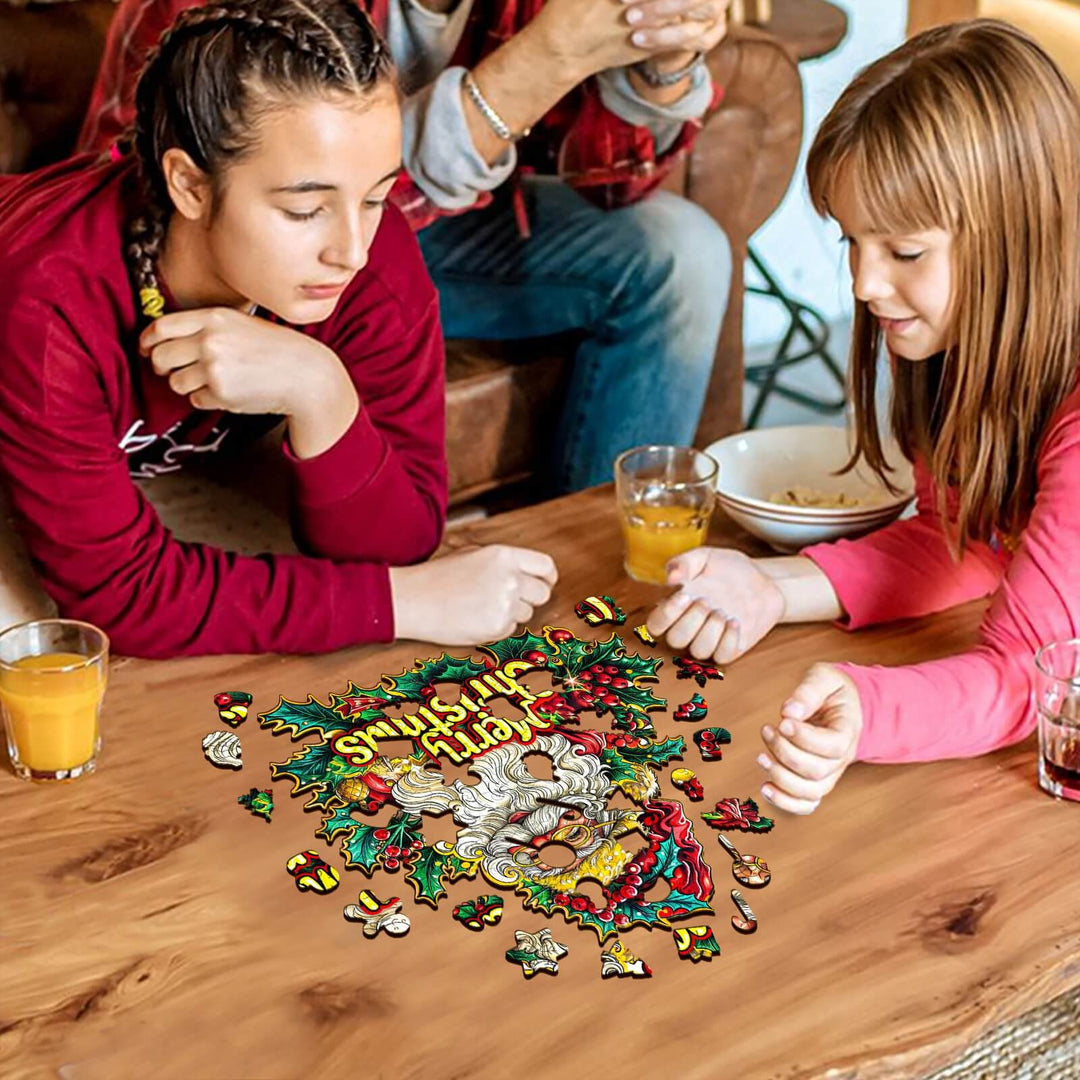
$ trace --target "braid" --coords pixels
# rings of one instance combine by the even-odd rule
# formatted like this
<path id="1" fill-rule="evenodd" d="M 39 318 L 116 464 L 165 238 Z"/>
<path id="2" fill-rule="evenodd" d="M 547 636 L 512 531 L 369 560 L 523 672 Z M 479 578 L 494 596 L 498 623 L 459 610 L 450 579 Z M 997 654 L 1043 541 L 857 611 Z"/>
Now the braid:
<path id="1" fill-rule="evenodd" d="M 165 237 L 167 215 L 158 205 L 150 205 L 145 199 L 147 210 L 131 222 L 128 229 L 129 239 L 126 251 L 134 274 L 141 310 L 149 318 L 158 318 L 164 312 L 164 298 L 158 283 L 155 267 Z"/>
<path id="2" fill-rule="evenodd" d="M 259 92 L 292 95 L 336 90 L 350 94 L 365 94 L 394 73 L 388 51 L 369 19 L 354 0 L 223 0 L 219 3 L 183 11 L 149 56 L 136 88 L 136 113 L 131 140 L 138 160 L 142 212 L 129 223 L 126 251 L 143 314 L 152 319 L 163 313 L 164 301 L 155 272 L 173 206 L 160 164 L 165 151 L 176 146 L 216 183 L 225 167 L 255 146 L 254 120 Z"/>

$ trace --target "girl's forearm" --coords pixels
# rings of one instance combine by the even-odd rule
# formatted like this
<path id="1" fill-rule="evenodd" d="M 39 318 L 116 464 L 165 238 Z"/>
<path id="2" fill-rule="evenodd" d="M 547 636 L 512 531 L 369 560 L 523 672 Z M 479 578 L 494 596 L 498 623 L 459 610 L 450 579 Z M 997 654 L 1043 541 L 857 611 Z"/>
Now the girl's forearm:
<path id="1" fill-rule="evenodd" d="M 785 556 L 755 560 L 757 567 L 774 581 L 782 593 L 785 603 L 784 614 L 780 621 L 787 623 L 822 621 L 833 621 L 842 617 L 845 613 L 836 592 L 827 576 L 812 560 L 803 556 Z"/>
<path id="2" fill-rule="evenodd" d="M 297 458 L 304 459 L 315 457 L 334 446 L 352 425 L 359 410 L 359 398 L 356 389 L 343 364 L 329 349 L 324 349 L 329 362 L 320 367 L 313 365 L 304 370 L 303 393 L 298 393 L 294 405 L 287 412 L 287 427 L 290 445 Z"/>

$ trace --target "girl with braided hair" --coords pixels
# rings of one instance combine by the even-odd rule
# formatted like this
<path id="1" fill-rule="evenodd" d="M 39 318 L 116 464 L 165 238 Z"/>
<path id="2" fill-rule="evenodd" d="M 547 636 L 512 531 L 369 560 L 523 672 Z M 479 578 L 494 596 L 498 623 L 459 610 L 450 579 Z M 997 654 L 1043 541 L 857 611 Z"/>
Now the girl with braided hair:
<path id="1" fill-rule="evenodd" d="M 39 580 L 63 613 L 105 628 L 118 652 L 153 657 L 223 652 L 312 652 L 406 636 L 448 644 L 469 644 L 508 633 L 548 596 L 556 571 L 547 555 L 510 548 L 486 548 L 424 564 L 439 542 L 446 509 L 443 354 L 436 295 L 408 225 L 386 199 L 401 164 L 401 123 L 397 92 L 386 49 L 365 15 L 350 0 L 229 0 L 185 12 L 161 41 L 140 78 L 131 153 L 106 164 L 80 158 L 12 181 L 0 190 L 0 477 Z M 298 555 L 248 557 L 172 538 L 130 477 L 152 477 L 266 432 L 282 421 Z M 0 626 L 5 619 L 5 576 L 0 582 Z"/>

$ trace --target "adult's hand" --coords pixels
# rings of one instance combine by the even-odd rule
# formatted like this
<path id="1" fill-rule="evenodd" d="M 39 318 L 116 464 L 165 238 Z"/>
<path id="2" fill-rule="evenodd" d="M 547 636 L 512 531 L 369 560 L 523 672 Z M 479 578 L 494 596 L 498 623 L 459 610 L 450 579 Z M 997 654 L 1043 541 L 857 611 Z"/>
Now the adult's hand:
<path id="1" fill-rule="evenodd" d="M 708 53 L 720 43 L 727 34 L 729 0 L 621 0 L 627 6 L 626 21 L 633 29 L 631 43 L 649 54 L 655 67 L 660 71 L 673 71 L 686 66 L 697 52 Z"/>

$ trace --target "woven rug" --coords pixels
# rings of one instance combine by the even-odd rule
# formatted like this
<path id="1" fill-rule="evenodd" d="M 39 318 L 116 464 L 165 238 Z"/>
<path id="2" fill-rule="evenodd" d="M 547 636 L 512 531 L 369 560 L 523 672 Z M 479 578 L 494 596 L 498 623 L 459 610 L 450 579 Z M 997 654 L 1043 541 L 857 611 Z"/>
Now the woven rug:
<path id="1" fill-rule="evenodd" d="M 957 1061 L 927 1076 L 924 1080 L 1080 1080 L 1080 987 L 1014 1020 L 1001 1024 L 973 1044 Z"/>

